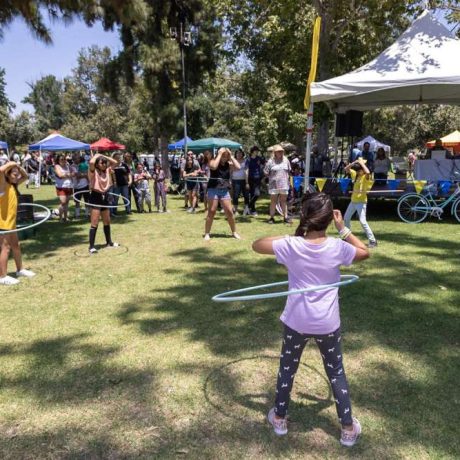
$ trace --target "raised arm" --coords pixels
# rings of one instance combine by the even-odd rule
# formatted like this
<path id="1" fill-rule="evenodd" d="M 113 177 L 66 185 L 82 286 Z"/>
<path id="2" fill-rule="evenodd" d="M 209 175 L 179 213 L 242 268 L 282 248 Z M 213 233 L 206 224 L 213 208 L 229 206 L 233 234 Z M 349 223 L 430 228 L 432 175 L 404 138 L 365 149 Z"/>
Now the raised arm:
<path id="1" fill-rule="evenodd" d="M 359 157 L 357 161 L 361 166 L 363 169 L 363 170 L 367 177 L 368 176 L 370 175 L 370 171 L 367 166 L 363 158 L 361 157 Z"/>
<path id="2" fill-rule="evenodd" d="M 233 155 L 232 153 L 231 155 L 231 165 L 233 169 L 233 170 L 237 170 L 241 169 L 241 165 L 240 164 Z"/>
<path id="3" fill-rule="evenodd" d="M 209 162 L 209 165 L 210 169 L 215 170 L 217 169 L 221 159 L 223 152 L 220 148 L 217 155 L 217 156 Z"/>

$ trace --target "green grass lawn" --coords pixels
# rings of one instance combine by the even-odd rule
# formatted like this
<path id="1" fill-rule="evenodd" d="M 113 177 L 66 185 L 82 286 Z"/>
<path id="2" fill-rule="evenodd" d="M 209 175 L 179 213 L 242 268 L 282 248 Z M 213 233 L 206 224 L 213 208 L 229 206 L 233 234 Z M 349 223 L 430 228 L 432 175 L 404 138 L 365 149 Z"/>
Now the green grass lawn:
<path id="1" fill-rule="evenodd" d="M 292 233 L 295 227 L 265 224 L 265 216 L 239 219 L 238 225 L 243 241 L 231 239 L 225 218 L 218 216 L 212 231 L 219 236 L 206 243 L 202 239 L 204 213 L 185 214 L 181 197 L 168 196 L 171 213 L 121 216 L 113 223 L 112 235 L 123 248 L 101 250 L 96 256 L 87 256 L 88 223 L 83 220 L 62 224 L 51 220 L 39 228 L 35 236 L 23 242 L 24 263 L 39 274 L 33 279 L 23 281 L 18 287 L 0 287 L 0 458 L 8 459 L 255 458 L 325 458 L 414 459 L 459 458 L 460 368 L 459 224 L 448 218 L 412 226 L 399 222 L 393 204 L 372 202 L 368 218 L 379 242 L 370 259 L 343 272 L 358 274 L 362 280 L 341 290 L 342 320 L 345 362 L 355 413 L 363 426 L 363 436 L 353 449 L 341 448 L 334 404 L 317 349 L 312 343 L 305 351 L 293 391 L 288 436 L 278 439 L 264 420 L 273 400 L 281 331 L 279 319 L 285 299 L 222 304 L 212 303 L 211 296 L 222 291 L 286 279 L 285 270 L 271 258 L 252 253 L 251 242 L 259 236 Z M 46 186 L 33 193 L 37 202 L 55 207 L 54 188 Z M 103 243 L 102 225 L 96 242 Z M 358 223 L 352 226 L 362 236 Z"/>

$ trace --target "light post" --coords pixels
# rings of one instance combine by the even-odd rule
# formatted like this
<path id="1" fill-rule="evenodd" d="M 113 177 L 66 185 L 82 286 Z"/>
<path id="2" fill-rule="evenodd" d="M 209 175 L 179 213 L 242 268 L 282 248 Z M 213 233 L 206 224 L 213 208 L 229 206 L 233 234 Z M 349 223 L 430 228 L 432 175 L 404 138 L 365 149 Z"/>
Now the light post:
<path id="1" fill-rule="evenodd" d="M 182 93 L 183 105 L 184 143 L 184 152 L 187 153 L 187 120 L 186 97 L 186 88 L 185 67 L 185 63 L 184 48 L 190 46 L 191 42 L 191 32 L 185 32 L 185 18 L 181 16 L 180 21 L 179 31 L 174 27 L 170 28 L 170 38 L 177 41 L 179 45 L 181 57 L 182 77 Z"/>

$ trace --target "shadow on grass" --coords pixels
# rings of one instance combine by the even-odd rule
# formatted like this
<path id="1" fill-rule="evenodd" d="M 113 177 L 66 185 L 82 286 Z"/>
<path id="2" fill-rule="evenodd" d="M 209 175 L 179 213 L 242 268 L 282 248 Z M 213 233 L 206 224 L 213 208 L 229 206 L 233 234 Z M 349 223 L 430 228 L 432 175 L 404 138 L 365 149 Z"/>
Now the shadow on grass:
<path id="1" fill-rule="evenodd" d="M 379 369 L 366 375 L 356 372 L 356 379 L 351 374 L 353 399 L 362 407 L 383 418 L 389 429 L 401 433 L 400 443 L 412 443 L 447 454 L 458 451 L 458 441 L 453 443 L 452 431 L 457 424 L 449 395 L 456 394 L 460 368 L 458 354 L 460 327 L 458 280 L 436 263 L 442 260 L 452 263 L 458 258 L 456 243 L 431 237 L 389 231 L 378 235 L 383 244 L 373 254 L 373 259 L 350 270 L 362 275 L 361 282 L 341 290 L 345 352 L 366 353 L 367 348 L 374 346 L 402 355 L 405 362 L 430 371 L 428 376 L 418 373 L 411 377 L 402 374 L 394 367 L 384 361 Z M 213 304 L 210 299 L 216 293 L 286 277 L 272 258 L 259 259 L 243 267 L 237 251 L 230 257 L 216 255 L 202 248 L 175 252 L 175 256 L 187 261 L 194 268 L 185 276 L 182 285 L 158 289 L 123 306 L 118 315 L 122 324 L 136 326 L 144 334 L 153 335 L 175 330 L 185 330 L 190 340 L 204 343 L 216 357 L 229 359 L 260 352 L 278 346 L 280 335 L 278 317 L 282 303 L 278 300 L 245 303 Z M 407 249 L 409 257 L 390 258 L 385 253 L 384 242 L 397 242 Z M 231 375 L 226 375 L 227 383 L 221 394 L 235 391 L 239 384 Z M 413 420 L 425 420 L 430 413 L 428 426 L 436 427 L 435 431 L 423 430 L 423 434 L 413 428 L 420 425 Z M 367 269 L 378 269 L 379 275 L 366 278 Z M 424 257 L 422 263 L 413 260 L 420 255 Z M 248 407 L 253 404 L 249 396 L 245 403 Z M 443 301 L 436 302 L 438 293 Z M 432 397 L 433 393 L 445 396 Z M 397 445 L 393 454 L 397 455 Z"/>

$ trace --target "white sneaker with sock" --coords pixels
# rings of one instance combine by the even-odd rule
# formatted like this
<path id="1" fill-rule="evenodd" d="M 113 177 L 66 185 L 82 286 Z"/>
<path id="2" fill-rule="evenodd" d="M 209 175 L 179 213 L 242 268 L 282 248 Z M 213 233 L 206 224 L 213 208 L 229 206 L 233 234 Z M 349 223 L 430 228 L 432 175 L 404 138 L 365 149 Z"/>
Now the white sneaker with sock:
<path id="1" fill-rule="evenodd" d="M 20 281 L 14 278 L 7 275 L 1 278 L 0 279 L 0 285 L 15 285 L 19 283 Z"/>
<path id="2" fill-rule="evenodd" d="M 279 419 L 275 418 L 275 408 L 273 407 L 269 412 L 267 417 L 269 422 L 273 427 L 275 433 L 279 436 L 286 435 L 288 431 L 287 426 L 287 422 L 286 418 Z"/>
<path id="3" fill-rule="evenodd" d="M 16 276 L 19 277 L 24 277 L 31 278 L 35 276 L 36 275 L 33 271 L 29 270 L 23 268 L 19 271 L 16 272 Z"/>

